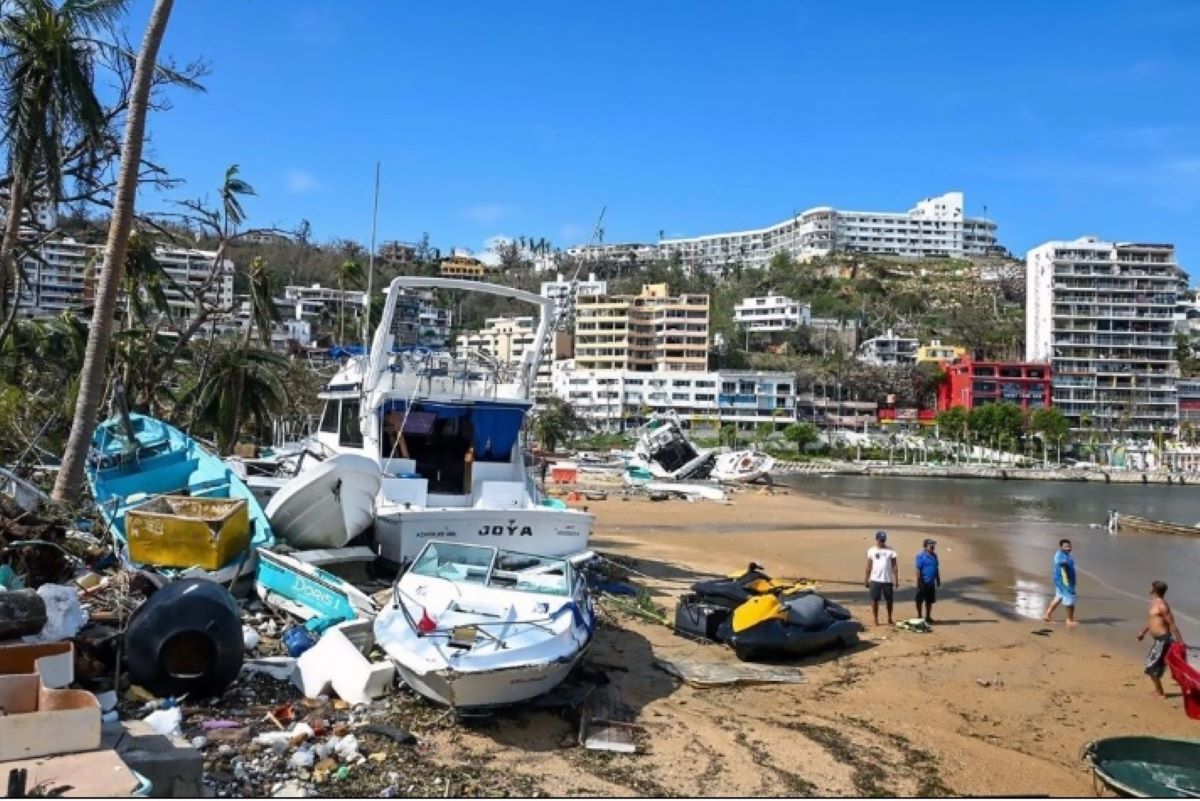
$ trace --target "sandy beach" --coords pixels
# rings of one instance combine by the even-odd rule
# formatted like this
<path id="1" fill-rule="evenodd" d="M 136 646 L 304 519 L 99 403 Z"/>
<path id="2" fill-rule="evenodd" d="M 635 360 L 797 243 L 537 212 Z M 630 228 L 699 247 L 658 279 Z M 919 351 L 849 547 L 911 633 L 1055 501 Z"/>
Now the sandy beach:
<path id="1" fill-rule="evenodd" d="M 646 589 L 670 618 L 677 598 L 694 580 L 739 570 L 753 558 L 774 577 L 816 579 L 822 593 L 848 606 L 867 629 L 858 648 L 801 660 L 805 683 L 696 689 L 653 666 L 655 658 L 737 662 L 732 650 L 676 636 L 668 627 L 609 609 L 589 658 L 590 667 L 607 673 L 630 720 L 638 725 L 639 754 L 599 754 L 578 747 L 575 722 L 550 712 L 516 711 L 428 733 L 432 759 L 504 770 L 546 793 L 558 795 L 833 795 L 1092 794 L 1092 778 L 1079 758 L 1082 747 L 1095 738 L 1124 734 L 1198 736 L 1200 725 L 1184 716 L 1177 686 L 1167 680 L 1168 700 L 1154 699 L 1138 658 L 1089 634 L 1087 624 L 1072 630 L 1019 615 L 993 591 L 1006 578 L 988 575 L 988 557 L 950 529 L 910 519 L 901 523 L 791 491 L 773 496 L 746 490 L 727 505 L 615 498 L 588 504 L 598 517 L 592 547 L 631 566 L 630 582 Z M 869 602 L 861 583 L 866 550 L 877 527 L 886 527 L 902 559 L 896 619 L 914 616 L 912 558 L 927 535 L 938 539 L 944 579 L 933 633 L 921 634 L 871 626 Z"/>

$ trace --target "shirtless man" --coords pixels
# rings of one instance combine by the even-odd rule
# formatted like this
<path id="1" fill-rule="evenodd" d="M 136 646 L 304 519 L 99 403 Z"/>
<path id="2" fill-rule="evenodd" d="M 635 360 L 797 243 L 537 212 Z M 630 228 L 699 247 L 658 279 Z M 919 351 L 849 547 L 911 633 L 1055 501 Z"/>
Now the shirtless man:
<path id="1" fill-rule="evenodd" d="M 1163 580 L 1153 581 L 1151 586 L 1147 625 L 1137 636 L 1137 641 L 1142 641 L 1147 633 L 1151 634 L 1154 640 L 1146 659 L 1144 672 L 1151 678 L 1157 696 L 1166 698 L 1161 680 L 1165 670 L 1167 652 L 1172 642 L 1183 642 L 1171 610 L 1165 599 L 1168 586 Z"/>

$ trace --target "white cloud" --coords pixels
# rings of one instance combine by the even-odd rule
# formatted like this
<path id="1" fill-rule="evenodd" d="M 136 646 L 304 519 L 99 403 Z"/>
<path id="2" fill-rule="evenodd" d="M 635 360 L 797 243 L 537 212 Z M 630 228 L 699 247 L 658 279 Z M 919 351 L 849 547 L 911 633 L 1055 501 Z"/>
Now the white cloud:
<path id="1" fill-rule="evenodd" d="M 289 169 L 285 174 L 285 185 L 288 191 L 295 194 L 300 194 L 314 191 L 322 188 L 321 182 L 311 173 L 305 170 L 299 169 Z"/>
<path id="2" fill-rule="evenodd" d="M 462 213 L 465 218 L 474 222 L 485 224 L 493 224 L 510 215 L 516 211 L 516 207 L 499 203 L 483 203 L 467 207 Z"/>

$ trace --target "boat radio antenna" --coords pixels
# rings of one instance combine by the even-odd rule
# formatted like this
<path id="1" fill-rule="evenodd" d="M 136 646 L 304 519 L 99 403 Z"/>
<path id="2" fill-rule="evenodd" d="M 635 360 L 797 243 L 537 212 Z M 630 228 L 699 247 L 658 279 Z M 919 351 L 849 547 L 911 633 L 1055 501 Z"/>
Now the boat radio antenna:
<path id="1" fill-rule="evenodd" d="M 583 264 L 582 258 L 576 265 L 575 270 L 570 282 L 570 287 L 562 303 L 557 305 L 555 316 L 551 329 L 556 331 L 561 323 L 572 319 L 574 312 L 575 298 L 579 277 Z M 599 214 L 593 228 L 592 234 L 586 246 L 586 248 L 603 241 L 604 231 L 602 225 L 607 209 L 605 204 Z"/>

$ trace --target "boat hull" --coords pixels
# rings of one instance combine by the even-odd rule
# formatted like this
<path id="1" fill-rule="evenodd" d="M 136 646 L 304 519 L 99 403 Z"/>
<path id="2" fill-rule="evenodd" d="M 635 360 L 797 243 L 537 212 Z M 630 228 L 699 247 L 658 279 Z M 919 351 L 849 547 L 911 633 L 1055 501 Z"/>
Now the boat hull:
<path id="1" fill-rule="evenodd" d="M 1195 797 L 1196 788 L 1200 786 L 1200 740 L 1187 740 L 1142 736 L 1130 736 L 1099 739 L 1086 747 L 1085 755 L 1097 777 L 1119 794 L 1130 797 L 1153 797 L 1174 798 Z"/>
<path id="2" fill-rule="evenodd" d="M 1162 534 L 1178 536 L 1200 537 L 1200 528 L 1190 527 L 1185 525 L 1118 513 L 1115 517 L 1115 527 L 1117 531 L 1151 534 Z"/>
<path id="3" fill-rule="evenodd" d="M 774 466 L 775 460 L 771 456 L 751 451 L 742 451 L 718 456 L 711 472 L 711 477 L 721 482 L 738 483 L 752 483 L 768 475 Z"/>
<path id="4" fill-rule="evenodd" d="M 515 705 L 548 693 L 563 682 L 584 654 L 586 650 L 580 650 L 571 657 L 552 663 L 518 665 L 489 671 L 460 671 L 452 669 L 421 672 L 397 660 L 393 660 L 402 679 L 420 695 L 440 705 L 462 710 L 491 708 Z"/>
<path id="5" fill-rule="evenodd" d="M 305 470 L 278 489 L 265 509 L 275 534 L 297 548 L 341 548 L 368 528 L 374 520 L 376 498 L 381 482 L 379 467 L 373 460 L 353 454 L 340 454 Z"/>
<path id="6" fill-rule="evenodd" d="M 404 509 L 402 505 L 380 505 L 376 507 L 375 539 L 381 557 L 397 564 L 405 564 L 413 560 L 429 541 L 448 541 L 466 544 L 489 545 L 540 556 L 557 557 L 571 556 L 587 549 L 594 515 L 576 510 L 541 507 L 530 509 L 429 508 Z"/>

